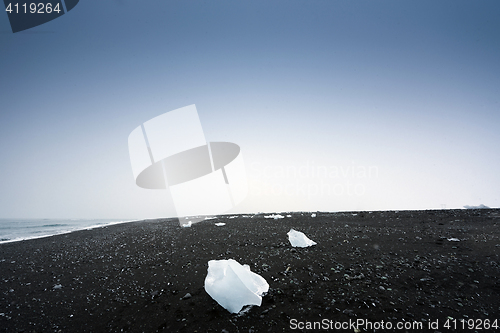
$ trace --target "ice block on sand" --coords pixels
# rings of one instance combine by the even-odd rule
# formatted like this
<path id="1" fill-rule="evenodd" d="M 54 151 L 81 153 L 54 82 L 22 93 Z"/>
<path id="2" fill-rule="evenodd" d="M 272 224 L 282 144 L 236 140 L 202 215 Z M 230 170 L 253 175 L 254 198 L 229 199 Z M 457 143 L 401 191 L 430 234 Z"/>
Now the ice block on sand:
<path id="1" fill-rule="evenodd" d="M 256 305 L 260 306 L 262 301 L 262 295 L 268 291 L 269 286 L 265 279 L 259 275 L 250 271 L 249 265 L 242 265 L 232 259 L 228 260 L 210 260 L 208 263 L 208 272 L 204 284 L 206 292 L 223 307 L 232 313 L 238 313 L 246 305 Z"/>
<path id="2" fill-rule="evenodd" d="M 307 247 L 312 246 L 317 244 L 317 243 L 308 238 L 304 233 L 292 229 L 286 234 L 289 236 L 289 240 L 292 246 L 295 247 Z"/>

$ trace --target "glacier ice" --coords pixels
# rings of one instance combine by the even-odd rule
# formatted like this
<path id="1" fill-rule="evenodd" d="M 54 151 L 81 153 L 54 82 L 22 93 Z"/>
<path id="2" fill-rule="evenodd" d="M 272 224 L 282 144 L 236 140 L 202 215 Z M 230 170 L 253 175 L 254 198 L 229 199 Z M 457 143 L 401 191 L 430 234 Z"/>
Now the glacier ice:
<path id="1" fill-rule="evenodd" d="M 284 218 L 284 216 L 280 214 L 270 214 L 272 215 L 267 215 L 263 217 L 266 218 L 272 218 L 276 220 L 279 219 Z"/>
<path id="2" fill-rule="evenodd" d="M 291 230 L 286 234 L 289 236 L 289 240 L 292 246 L 295 247 L 308 247 L 314 245 L 318 244 L 317 243 L 308 238 L 304 233 L 297 231 L 293 229 L 289 229 Z"/>
<path id="3" fill-rule="evenodd" d="M 483 204 L 481 204 L 477 206 L 465 205 L 464 208 L 469 209 L 487 209 L 491 208 Z"/>
<path id="4" fill-rule="evenodd" d="M 181 225 L 183 227 L 191 227 L 192 225 L 192 221 L 190 221 L 186 223 Z"/>
<path id="5" fill-rule="evenodd" d="M 223 307 L 232 313 L 238 313 L 246 305 L 256 305 L 260 306 L 262 301 L 262 295 L 268 291 L 269 286 L 265 279 L 259 275 L 250 271 L 249 265 L 242 265 L 232 259 L 226 260 L 210 260 L 208 263 L 208 272 L 204 283 L 205 291 L 216 301 Z"/>

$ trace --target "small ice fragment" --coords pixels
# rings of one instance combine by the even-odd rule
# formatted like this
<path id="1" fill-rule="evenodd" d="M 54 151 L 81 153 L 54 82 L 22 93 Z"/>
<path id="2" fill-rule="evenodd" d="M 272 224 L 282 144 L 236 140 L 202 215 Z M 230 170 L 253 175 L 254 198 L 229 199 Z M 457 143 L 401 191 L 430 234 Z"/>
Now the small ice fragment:
<path id="1" fill-rule="evenodd" d="M 270 215 L 264 216 L 264 218 L 268 218 L 279 219 L 284 218 L 284 216 L 279 214 L 274 214 Z"/>
<path id="2" fill-rule="evenodd" d="M 208 272 L 204 283 L 205 291 L 216 301 L 223 307 L 232 313 L 238 313 L 246 305 L 256 305 L 260 306 L 262 301 L 262 295 L 268 291 L 269 286 L 265 279 L 259 275 L 250 271 L 249 265 L 242 265 L 232 259 L 227 260 L 210 260 L 208 263 Z"/>
<path id="3" fill-rule="evenodd" d="M 286 215 L 286 217 L 290 218 L 292 215 Z"/>
<path id="4" fill-rule="evenodd" d="M 456 242 L 461 241 L 457 238 L 450 238 L 446 239 L 449 241 L 453 241 Z"/>
<path id="5" fill-rule="evenodd" d="M 63 288 L 62 287 L 62 285 L 60 284 L 58 284 L 53 287 L 54 290 L 59 289 Z"/>
<path id="6" fill-rule="evenodd" d="M 222 226 L 226 225 L 226 223 L 215 223 L 215 226 Z"/>
<path id="7" fill-rule="evenodd" d="M 292 229 L 286 234 L 289 236 L 289 240 L 292 246 L 295 247 L 307 247 L 312 246 L 317 244 L 317 243 L 308 238 L 304 233 Z"/>
<path id="8" fill-rule="evenodd" d="M 187 222 L 186 224 L 182 224 L 182 227 L 191 227 L 192 225 L 192 221 Z"/>
<path id="9" fill-rule="evenodd" d="M 483 205 L 485 204 L 481 204 L 477 206 L 465 205 L 464 208 L 469 209 L 489 209 L 490 207 Z"/>
<path id="10" fill-rule="evenodd" d="M 205 217 L 205 220 L 216 219 L 217 217 L 216 216 L 212 217 L 207 217 L 209 216 Z"/>
<path id="11" fill-rule="evenodd" d="M 312 213 L 311 216 L 311 217 L 315 218 L 313 217 L 316 217 L 316 213 Z"/>

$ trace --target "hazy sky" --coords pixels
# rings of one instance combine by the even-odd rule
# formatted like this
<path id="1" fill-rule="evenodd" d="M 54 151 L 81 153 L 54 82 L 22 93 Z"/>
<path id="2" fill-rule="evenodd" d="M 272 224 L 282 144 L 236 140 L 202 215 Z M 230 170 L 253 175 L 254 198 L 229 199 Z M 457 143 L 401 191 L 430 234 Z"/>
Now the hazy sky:
<path id="1" fill-rule="evenodd" d="M 135 185 L 127 147 L 128 134 L 141 123 L 168 111 L 195 103 L 207 140 L 236 142 L 241 147 L 249 183 L 249 196 L 234 212 L 382 210 L 457 208 L 468 205 L 500 206 L 500 1 L 337 1 L 333 0 L 239 1 L 150 1 L 144 2 L 83 0 L 67 15 L 32 29 L 12 34 L 6 13 L 0 15 L 0 217 L 142 218 L 172 215 L 172 203 L 165 191 L 141 189 Z"/>

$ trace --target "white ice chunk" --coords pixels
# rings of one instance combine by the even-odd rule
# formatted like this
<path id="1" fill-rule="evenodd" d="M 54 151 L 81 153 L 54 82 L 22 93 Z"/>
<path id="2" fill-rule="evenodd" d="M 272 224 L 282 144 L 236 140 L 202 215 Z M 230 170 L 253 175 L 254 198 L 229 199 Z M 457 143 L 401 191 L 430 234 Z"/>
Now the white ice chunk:
<path id="1" fill-rule="evenodd" d="M 279 214 L 271 214 L 273 215 L 268 215 L 264 216 L 264 218 L 268 218 L 279 219 L 284 218 L 284 216 Z"/>
<path id="2" fill-rule="evenodd" d="M 226 223 L 215 223 L 215 226 L 222 226 L 226 225 Z"/>
<path id="3" fill-rule="evenodd" d="M 453 241 L 456 242 L 461 241 L 457 238 L 450 238 L 446 239 L 449 241 Z"/>
<path id="4" fill-rule="evenodd" d="M 184 224 L 182 224 L 182 227 L 191 227 L 192 225 L 192 221 L 190 221 Z"/>
<path id="5" fill-rule="evenodd" d="M 288 214 L 290 215 L 287 215 L 285 216 L 289 218 L 293 215 Z"/>
<path id="6" fill-rule="evenodd" d="M 207 274 L 204 285 L 206 292 L 223 307 L 232 313 L 238 313 L 246 305 L 256 305 L 260 306 L 262 301 L 262 295 L 268 291 L 269 286 L 265 279 L 259 275 L 250 271 L 249 265 L 242 265 L 232 259 L 227 260 L 210 260 Z"/>
<path id="7" fill-rule="evenodd" d="M 286 234 L 289 236 L 289 240 L 292 246 L 295 247 L 307 247 L 312 246 L 317 244 L 317 243 L 308 238 L 304 233 L 292 229 Z"/>
<path id="8" fill-rule="evenodd" d="M 490 207 L 483 205 L 485 204 L 481 204 L 477 206 L 465 205 L 464 208 L 469 209 L 489 209 Z"/>
<path id="9" fill-rule="evenodd" d="M 316 215 L 317 214 L 313 213 L 312 212 L 311 217 L 315 218 L 313 217 L 316 217 Z"/>

